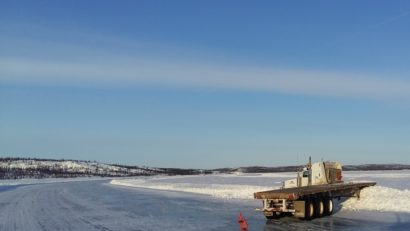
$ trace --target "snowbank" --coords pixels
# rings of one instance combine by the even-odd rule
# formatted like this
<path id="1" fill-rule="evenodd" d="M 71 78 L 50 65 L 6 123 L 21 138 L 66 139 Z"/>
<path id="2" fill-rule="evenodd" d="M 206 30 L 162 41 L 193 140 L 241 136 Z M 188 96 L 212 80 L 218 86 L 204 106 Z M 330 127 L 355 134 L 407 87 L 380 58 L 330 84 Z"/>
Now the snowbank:
<path id="1" fill-rule="evenodd" d="M 380 186 L 376 186 L 372 187 L 366 188 L 361 191 L 360 199 L 355 198 L 351 198 L 342 203 L 342 209 L 351 210 L 367 210 L 372 211 L 395 212 L 410 212 L 410 192 L 408 189 L 402 190 L 396 189 Z"/>

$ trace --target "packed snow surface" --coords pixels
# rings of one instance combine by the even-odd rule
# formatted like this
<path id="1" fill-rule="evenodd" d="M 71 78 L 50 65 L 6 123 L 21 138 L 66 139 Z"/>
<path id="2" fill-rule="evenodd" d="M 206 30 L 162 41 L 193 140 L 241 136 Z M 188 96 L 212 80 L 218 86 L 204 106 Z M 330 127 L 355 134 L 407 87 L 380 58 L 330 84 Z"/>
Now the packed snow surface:
<path id="1" fill-rule="evenodd" d="M 279 188 L 282 181 L 296 176 L 292 173 L 245 174 L 244 174 L 228 174 L 188 176 L 152 177 L 142 177 L 131 179 L 116 179 L 111 181 L 111 184 L 116 185 L 162 190 L 176 191 L 194 193 L 207 195 L 218 198 L 229 199 L 241 199 L 246 200 L 253 199 L 253 193 L 259 191 L 265 191 Z M 377 186 L 366 188 L 362 190 L 360 199 L 355 198 L 351 198 L 341 203 L 342 209 L 349 210 L 362 210 L 375 211 L 398 212 L 410 212 L 410 171 L 407 170 L 403 171 L 366 171 L 344 172 L 344 181 L 377 181 Z"/>
<path id="2" fill-rule="evenodd" d="M 6 180 L 0 180 L 0 187 L 3 186 L 11 186 L 24 185 L 45 184 L 55 183 L 76 182 L 89 181 L 104 180 L 108 178 L 96 177 L 79 177 L 77 178 L 53 178 L 33 179 L 26 179 Z"/>

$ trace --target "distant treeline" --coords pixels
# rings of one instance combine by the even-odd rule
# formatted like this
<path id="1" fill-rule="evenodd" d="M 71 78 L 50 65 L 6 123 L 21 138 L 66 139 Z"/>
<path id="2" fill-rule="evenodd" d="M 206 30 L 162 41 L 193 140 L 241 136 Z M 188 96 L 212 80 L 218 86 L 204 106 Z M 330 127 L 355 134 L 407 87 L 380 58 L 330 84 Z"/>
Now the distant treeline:
<path id="1" fill-rule="evenodd" d="M 206 170 L 192 169 L 188 169 L 170 168 L 158 168 L 164 172 L 166 172 L 167 175 L 190 175 L 207 174 L 211 174 L 214 172 L 211 170 Z"/>
<path id="2" fill-rule="evenodd" d="M 410 165 L 394 164 L 367 164 L 365 165 L 347 165 L 343 166 L 343 170 L 348 171 L 362 171 L 381 170 L 408 170 L 410 169 Z"/>
<path id="3" fill-rule="evenodd" d="M 22 157 L 0 157 L 0 163 L 2 162 L 19 161 L 43 161 L 62 162 L 66 161 L 81 162 L 92 163 L 90 162 L 95 162 L 97 161 L 83 160 L 65 159 L 58 159 L 44 158 L 40 158 Z"/>
<path id="4" fill-rule="evenodd" d="M 263 173 L 286 172 L 296 172 L 301 170 L 305 166 L 302 165 L 298 166 L 291 166 L 271 167 L 253 166 L 249 167 L 231 168 L 226 168 L 216 169 L 213 171 L 217 171 L 221 173 L 241 172 L 246 173 Z M 343 171 L 362 171 L 383 170 L 410 170 L 410 165 L 392 164 L 368 164 L 364 165 L 343 165 Z"/>

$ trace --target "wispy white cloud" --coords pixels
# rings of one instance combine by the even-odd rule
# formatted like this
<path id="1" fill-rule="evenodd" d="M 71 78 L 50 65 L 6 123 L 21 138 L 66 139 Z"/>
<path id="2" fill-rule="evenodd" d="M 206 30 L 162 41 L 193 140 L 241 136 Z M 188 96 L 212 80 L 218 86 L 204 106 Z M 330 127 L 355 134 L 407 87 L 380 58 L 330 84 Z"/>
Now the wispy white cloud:
<path id="1" fill-rule="evenodd" d="M 169 52 L 164 55 L 157 51 L 153 55 L 146 51 L 140 53 L 136 52 L 108 51 L 105 46 L 104 53 L 95 48 L 85 48 L 83 41 L 76 41 L 74 45 L 67 42 L 43 42 L 41 37 L 29 40 L 20 38 L 3 38 L 1 42 L 7 52 L 0 54 L 0 83 L 7 84 L 67 85 L 80 86 L 93 86 L 116 87 L 149 85 L 153 86 L 194 87 L 245 90 L 250 91 L 269 91 L 289 94 L 372 99 L 395 99 L 406 100 L 410 99 L 410 82 L 395 80 L 381 76 L 373 76 L 343 72 L 335 72 L 308 70 L 300 70 L 249 66 L 241 64 L 236 64 L 225 65 L 209 58 L 202 59 L 191 59 L 178 55 L 172 56 Z M 122 41 L 109 38 L 117 44 Z M 131 44 L 129 40 L 125 43 Z"/>
<path id="2" fill-rule="evenodd" d="M 1 83 L 25 84 L 67 85 L 110 86 L 120 87 L 124 86 L 155 85 L 185 87 L 198 87 L 245 90 L 252 91 L 269 91 L 293 94 L 378 99 L 405 99 L 410 98 L 410 83 L 368 77 L 345 73 L 338 73 L 315 71 L 291 70 L 282 70 L 271 68 L 262 68 L 239 66 L 208 65 L 197 63 L 178 61 L 162 61 L 134 59 L 89 61 L 64 61 L 13 59 L 1 58 L 0 63 L 0 79 Z"/>

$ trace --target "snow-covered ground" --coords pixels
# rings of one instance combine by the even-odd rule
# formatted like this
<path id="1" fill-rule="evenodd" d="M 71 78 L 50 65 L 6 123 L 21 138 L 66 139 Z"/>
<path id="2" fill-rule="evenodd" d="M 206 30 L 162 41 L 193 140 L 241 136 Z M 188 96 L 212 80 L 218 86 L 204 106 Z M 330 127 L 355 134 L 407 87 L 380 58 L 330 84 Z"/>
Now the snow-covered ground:
<path id="1" fill-rule="evenodd" d="M 226 174 L 212 175 L 190 176 L 156 177 L 142 177 L 130 179 L 113 179 L 110 184 L 124 186 L 162 190 L 177 191 L 201 194 L 207 195 L 218 198 L 248 200 L 253 198 L 253 193 L 257 191 L 271 190 L 280 187 L 283 180 L 295 177 L 295 173 L 277 173 L 255 174 Z M 405 212 L 410 213 L 410 170 L 403 170 L 401 171 L 360 171 L 344 172 L 344 181 L 373 181 L 377 182 L 377 186 L 372 187 L 362 190 L 360 200 L 353 197 L 341 203 L 342 209 L 347 210 L 381 211 L 390 212 Z"/>

